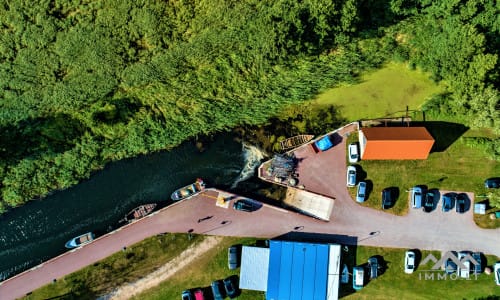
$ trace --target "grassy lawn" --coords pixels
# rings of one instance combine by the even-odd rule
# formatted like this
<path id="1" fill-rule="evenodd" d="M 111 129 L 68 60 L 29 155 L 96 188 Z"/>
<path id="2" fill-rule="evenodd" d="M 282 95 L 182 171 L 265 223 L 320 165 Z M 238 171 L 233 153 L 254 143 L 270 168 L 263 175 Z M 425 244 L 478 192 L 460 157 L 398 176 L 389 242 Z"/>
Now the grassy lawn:
<path id="1" fill-rule="evenodd" d="M 98 296 L 110 291 L 118 286 L 128 282 L 132 282 L 152 272 L 157 268 L 175 257 L 191 245 L 202 241 L 204 237 L 196 235 L 190 241 L 185 234 L 166 234 L 159 236 L 151 237 L 128 248 L 81 270 L 68 275 L 54 283 L 45 286 L 35 291 L 24 299 L 51 299 L 55 298 L 70 299 L 94 299 Z"/>
<path id="2" fill-rule="evenodd" d="M 350 121 L 371 118 L 379 118 L 391 116 L 401 116 L 408 105 L 410 110 L 418 109 L 425 101 L 429 96 L 441 92 L 443 88 L 435 84 L 428 78 L 428 74 L 417 71 L 410 70 L 405 64 L 393 63 L 389 63 L 383 68 L 373 72 L 364 75 L 361 79 L 361 83 L 353 85 L 339 87 L 328 90 L 319 95 L 313 102 L 315 106 L 323 106 L 334 105 L 338 107 L 343 117 Z"/>
<path id="3" fill-rule="evenodd" d="M 151 300 L 156 299 L 160 300 L 165 299 L 180 299 L 181 292 L 186 289 L 190 289 L 201 288 L 205 295 L 211 295 L 210 285 L 213 280 L 221 280 L 232 275 L 239 275 L 240 268 L 233 270 L 229 270 L 227 264 L 227 248 L 232 245 L 238 244 L 249 245 L 254 245 L 257 240 L 250 238 L 239 238 L 225 237 L 223 241 L 218 246 L 197 259 L 197 260 L 169 279 L 157 286 L 131 299 Z M 256 291 L 243 290 L 238 298 L 242 300 L 252 300 L 265 299 L 264 293 Z"/>
<path id="4" fill-rule="evenodd" d="M 437 280 L 437 274 L 434 274 L 434 280 L 426 279 L 424 270 L 432 269 L 432 262 L 418 267 L 413 274 L 404 274 L 404 253 L 407 249 L 377 248 L 379 247 L 358 247 L 355 249 L 356 255 L 356 265 L 366 264 L 367 260 L 370 256 L 377 255 L 382 256 L 387 265 L 386 271 L 376 279 L 367 283 L 363 289 L 355 293 L 351 287 L 352 283 L 352 276 L 349 285 L 341 285 L 340 295 L 344 295 L 346 299 L 471 299 L 495 295 L 498 295 L 498 288 L 494 282 L 494 275 L 479 274 L 476 279 L 472 273 L 469 280 L 461 279 L 451 280 L 449 277 L 445 280 Z M 438 260 L 441 256 L 440 252 L 433 251 L 422 251 L 421 256 L 423 259 L 431 252 Z M 486 256 L 489 267 L 496 262 L 499 258 L 492 256 Z M 445 272 L 432 272 L 443 274 Z"/>

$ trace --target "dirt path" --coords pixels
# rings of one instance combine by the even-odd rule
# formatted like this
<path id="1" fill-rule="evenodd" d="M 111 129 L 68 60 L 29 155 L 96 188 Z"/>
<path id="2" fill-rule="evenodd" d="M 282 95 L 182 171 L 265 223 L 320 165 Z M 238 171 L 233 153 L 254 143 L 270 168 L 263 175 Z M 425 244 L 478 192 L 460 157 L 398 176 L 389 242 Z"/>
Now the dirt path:
<path id="1" fill-rule="evenodd" d="M 108 299 L 117 300 L 123 300 L 128 299 L 158 285 L 192 262 L 201 255 L 218 245 L 223 238 L 219 236 L 206 236 L 201 243 L 193 244 L 178 256 L 147 276 L 132 283 L 127 284 L 117 288 Z"/>

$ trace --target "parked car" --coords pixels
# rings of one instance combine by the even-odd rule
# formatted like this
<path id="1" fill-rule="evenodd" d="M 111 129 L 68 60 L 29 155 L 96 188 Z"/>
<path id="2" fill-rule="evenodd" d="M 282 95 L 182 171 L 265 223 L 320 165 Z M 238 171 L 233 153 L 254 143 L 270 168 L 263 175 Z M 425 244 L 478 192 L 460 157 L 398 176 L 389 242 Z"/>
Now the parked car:
<path id="1" fill-rule="evenodd" d="M 238 247 L 236 246 L 232 246 L 228 248 L 228 268 L 231 270 L 233 270 L 237 268 L 238 266 Z"/>
<path id="2" fill-rule="evenodd" d="M 227 296 L 232 299 L 232 298 L 236 297 L 237 291 L 236 287 L 231 278 L 232 277 L 229 277 L 223 280 L 223 282 L 224 288 Z"/>
<path id="3" fill-rule="evenodd" d="M 211 283 L 211 287 L 213 298 L 213 300 L 223 300 L 224 298 L 221 287 L 221 282 L 220 280 L 216 280 Z"/>
<path id="4" fill-rule="evenodd" d="M 378 277 L 379 264 L 378 261 L 377 257 L 376 257 L 373 256 L 368 259 L 368 264 L 370 279 L 374 279 Z"/>
<path id="5" fill-rule="evenodd" d="M 482 272 L 482 268 L 481 253 L 479 252 L 474 252 L 473 254 L 472 252 L 472 257 L 477 263 L 478 264 L 474 264 L 474 268 L 473 272 L 476 274 L 480 274 Z"/>
<path id="6" fill-rule="evenodd" d="M 358 266 L 353 268 L 353 289 L 356 290 L 360 290 L 363 288 L 364 284 L 364 268 Z"/>
<path id="7" fill-rule="evenodd" d="M 453 259 L 449 258 L 445 261 L 444 267 L 446 274 L 454 274 L 456 271 L 457 273 L 457 265 Z M 456 257 L 457 257 L 457 253 L 455 251 L 451 251 L 452 254 Z"/>
<path id="8" fill-rule="evenodd" d="M 361 203 L 365 201 L 366 197 L 366 192 L 367 186 L 366 182 L 362 181 L 358 183 L 356 197 L 356 201 Z"/>
<path id="9" fill-rule="evenodd" d="M 194 292 L 194 294 L 195 300 L 202 300 L 206 299 L 204 297 L 203 291 L 200 289 L 196 289 Z"/>
<path id="10" fill-rule="evenodd" d="M 434 208 L 434 199 L 435 195 L 433 192 L 429 191 L 425 194 L 423 208 L 423 211 L 428 213 L 432 211 Z"/>
<path id="11" fill-rule="evenodd" d="M 459 276 L 460 277 L 465 278 L 469 278 L 470 270 L 470 261 L 468 260 L 464 260 L 464 258 L 470 253 L 466 252 L 462 251 L 463 252 L 459 252 L 459 256 L 458 257 L 464 267 L 463 268 L 459 266 L 458 265 L 457 272 Z"/>
<path id="12" fill-rule="evenodd" d="M 497 178 L 490 178 L 486 180 L 485 181 L 485 187 L 488 188 L 500 188 L 500 177 L 495 177 Z"/>
<path id="13" fill-rule="evenodd" d="M 356 168 L 353 166 L 348 166 L 347 169 L 347 185 L 348 187 L 352 187 L 356 186 Z"/>
<path id="14" fill-rule="evenodd" d="M 416 256 L 414 251 L 408 250 L 405 254 L 405 259 L 404 272 L 408 274 L 410 274 L 414 272 L 415 268 Z"/>
<path id="15" fill-rule="evenodd" d="M 455 200 L 455 194 L 453 193 L 447 193 L 442 196 L 442 210 L 443 212 L 447 212 L 451 210 L 453 207 Z"/>
<path id="16" fill-rule="evenodd" d="M 411 191 L 412 207 L 415 208 L 421 208 L 422 204 L 422 199 L 423 195 L 422 188 L 417 186 L 414 186 Z"/>
<path id="17" fill-rule="evenodd" d="M 496 262 L 498 263 L 495 263 L 494 267 L 495 281 L 496 285 L 500 285 L 500 262 Z"/>
<path id="18" fill-rule="evenodd" d="M 359 161 L 359 154 L 358 147 L 358 143 L 352 143 L 348 146 L 348 150 L 349 162 L 351 163 L 355 163 Z"/>
<path id="19" fill-rule="evenodd" d="M 251 201 L 243 199 L 242 199 L 234 202 L 233 207 L 236 210 L 248 212 L 252 212 L 255 208 L 254 203 L 251 202 Z"/>
<path id="20" fill-rule="evenodd" d="M 183 290 L 181 296 L 182 296 L 182 300 L 194 300 L 194 297 L 191 291 L 189 290 Z"/>
<path id="21" fill-rule="evenodd" d="M 456 196 L 455 208 L 457 213 L 465 213 L 466 206 L 466 202 L 467 196 L 465 193 L 461 193 Z"/>
<path id="22" fill-rule="evenodd" d="M 390 188 L 387 188 L 382 191 L 382 209 L 386 209 L 390 208 L 393 204 L 392 193 Z"/>

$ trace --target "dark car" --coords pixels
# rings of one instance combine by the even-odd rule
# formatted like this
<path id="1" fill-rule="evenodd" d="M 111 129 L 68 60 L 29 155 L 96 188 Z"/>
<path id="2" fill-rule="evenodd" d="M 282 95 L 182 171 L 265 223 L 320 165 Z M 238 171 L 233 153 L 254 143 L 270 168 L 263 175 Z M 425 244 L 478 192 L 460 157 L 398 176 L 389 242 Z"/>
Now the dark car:
<path id="1" fill-rule="evenodd" d="M 445 265 L 444 266 L 446 274 L 453 274 L 457 272 L 457 266 L 455 262 L 450 258 L 449 258 L 445 261 Z"/>
<path id="2" fill-rule="evenodd" d="M 228 268 L 231 270 L 236 269 L 238 266 L 238 247 L 236 246 L 232 246 L 228 248 Z"/>
<path id="3" fill-rule="evenodd" d="M 379 265 L 377 257 L 371 257 L 368 259 L 368 263 L 369 273 L 370 279 L 374 279 L 378 277 L 378 273 Z"/>
<path id="4" fill-rule="evenodd" d="M 475 252 L 473 253 L 472 254 L 472 258 L 478 263 L 473 265 L 474 269 L 475 270 L 473 270 L 475 274 L 478 274 L 482 272 L 482 266 L 481 257 L 481 253 L 479 252 Z"/>
<path id="5" fill-rule="evenodd" d="M 194 300 L 194 297 L 191 291 L 189 290 L 184 290 L 182 293 L 182 300 Z"/>
<path id="6" fill-rule="evenodd" d="M 214 300 L 223 300 L 224 298 L 224 297 L 222 293 L 222 284 L 220 280 L 216 280 L 212 282 L 211 287 L 212 292 Z"/>
<path id="7" fill-rule="evenodd" d="M 423 208 L 423 211 L 428 213 L 432 211 L 434 208 L 434 199 L 435 195 L 433 192 L 429 191 L 425 194 Z"/>
<path id="8" fill-rule="evenodd" d="M 237 291 L 237 290 L 233 281 L 231 278 L 232 277 L 229 277 L 225 279 L 224 278 L 223 283 L 226 293 L 227 296 L 232 299 L 232 298 L 236 297 Z"/>
<path id="9" fill-rule="evenodd" d="M 490 178 L 486 180 L 485 181 L 485 187 L 488 188 L 500 188 L 500 177 L 496 177 L 498 178 Z"/>
<path id="10" fill-rule="evenodd" d="M 456 202 L 455 204 L 457 213 L 465 213 L 466 205 L 467 195 L 463 193 L 461 193 L 456 196 Z"/>
<path id="11" fill-rule="evenodd" d="M 442 210 L 443 212 L 447 212 L 451 210 L 453 207 L 455 200 L 455 194 L 453 193 L 447 193 L 443 195 L 442 200 Z"/>
<path id="12" fill-rule="evenodd" d="M 392 205 L 393 202 L 391 190 L 390 188 L 387 188 L 382 191 L 382 209 L 389 209 Z"/>
<path id="13" fill-rule="evenodd" d="M 236 210 L 248 212 L 252 212 L 255 208 L 253 203 L 251 201 L 242 199 L 235 202 L 234 201 L 233 208 Z"/>

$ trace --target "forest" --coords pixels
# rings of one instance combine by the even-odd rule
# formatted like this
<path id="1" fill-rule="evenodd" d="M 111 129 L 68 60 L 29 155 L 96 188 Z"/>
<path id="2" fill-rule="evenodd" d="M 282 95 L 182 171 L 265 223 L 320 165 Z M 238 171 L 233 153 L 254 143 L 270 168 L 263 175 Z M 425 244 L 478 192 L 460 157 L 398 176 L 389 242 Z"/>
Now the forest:
<path id="1" fill-rule="evenodd" d="M 468 126 L 492 128 L 500 133 L 499 70 L 500 31 L 499 4 L 494 0 L 461 1 L 457 0 L 239 0 L 39 0 L 0 0 L 0 212 L 75 184 L 111 161 L 171 148 L 188 139 L 230 129 L 236 126 L 262 124 L 286 106 L 308 100 L 322 90 L 344 83 L 355 83 L 361 72 L 379 67 L 389 61 L 407 62 L 409 66 L 430 72 L 433 80 L 447 84 L 446 92 L 433 98 L 424 109 L 465 117 Z M 490 147 L 500 154 L 500 143 L 492 139 Z"/>

